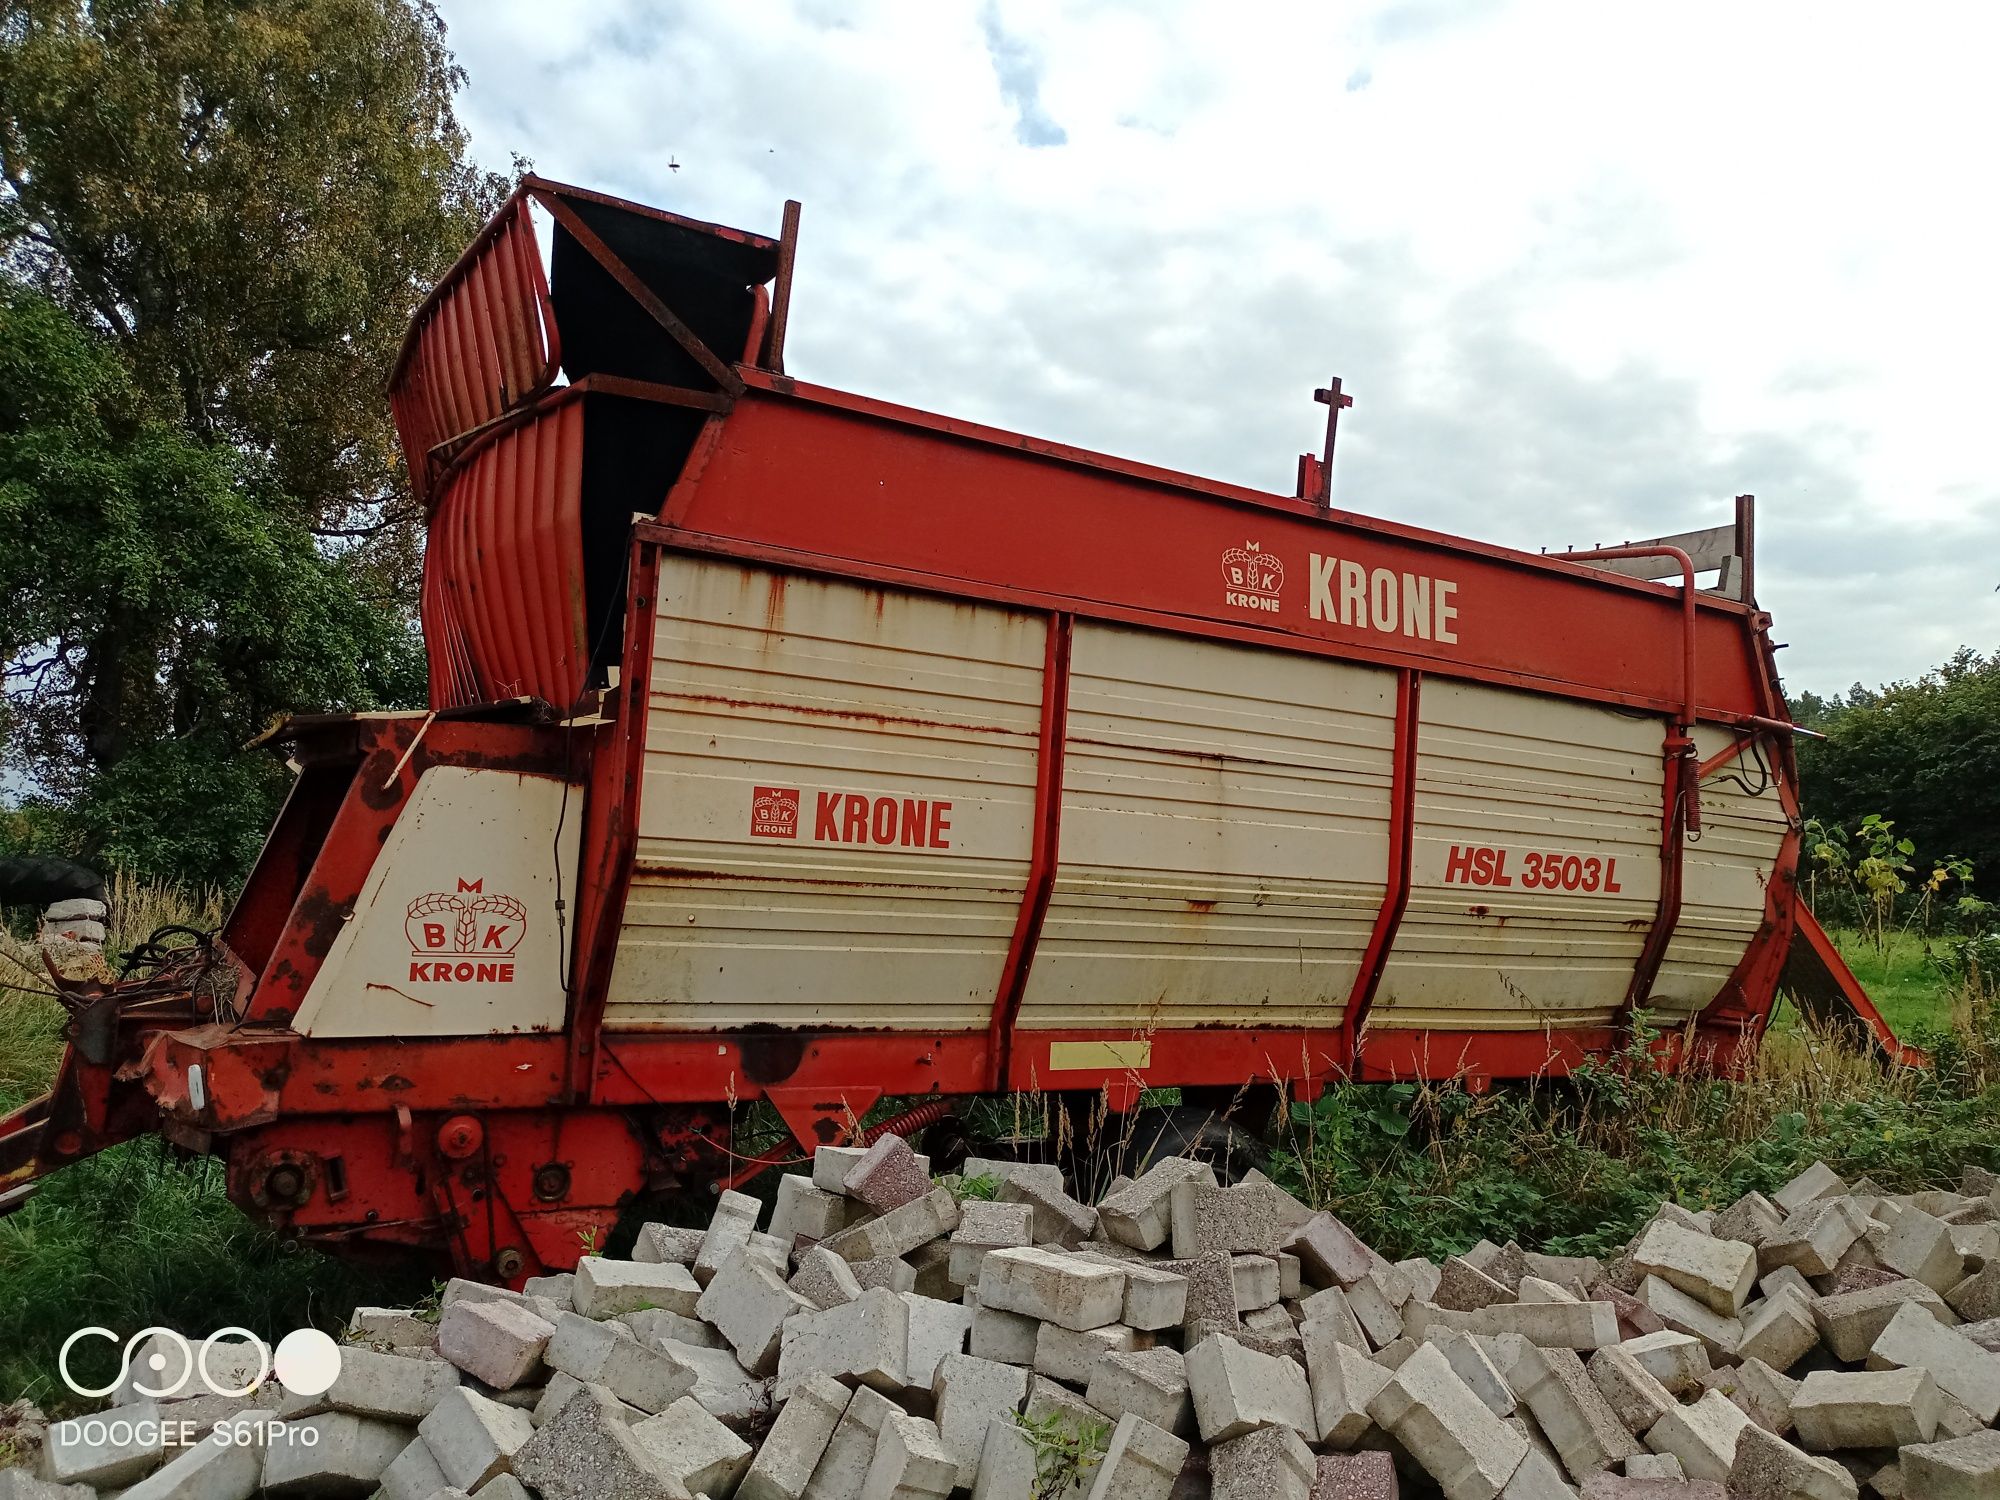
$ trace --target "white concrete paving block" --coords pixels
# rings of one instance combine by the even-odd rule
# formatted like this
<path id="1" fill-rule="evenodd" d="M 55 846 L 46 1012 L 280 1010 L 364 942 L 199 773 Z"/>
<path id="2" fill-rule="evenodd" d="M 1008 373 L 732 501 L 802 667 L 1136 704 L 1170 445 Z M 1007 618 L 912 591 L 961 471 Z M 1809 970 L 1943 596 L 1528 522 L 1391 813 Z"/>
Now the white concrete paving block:
<path id="1" fill-rule="evenodd" d="M 905 1204 L 884 1215 L 851 1226 L 823 1241 L 825 1247 L 853 1263 L 905 1257 L 922 1245 L 948 1235 L 956 1229 L 960 1217 L 958 1203 L 949 1190 L 940 1186 L 925 1196 Z"/>
<path id="2" fill-rule="evenodd" d="M 1692 1405 L 1674 1407 L 1646 1433 L 1645 1442 L 1655 1452 L 1675 1455 L 1690 1480 L 1708 1480 L 1719 1484 L 1725 1482 L 1734 1460 L 1736 1446 L 1743 1430 L 1750 1425 L 1750 1418 L 1720 1392 L 1710 1390 Z"/>
<path id="3" fill-rule="evenodd" d="M 449 1487 L 449 1482 L 422 1437 L 412 1437 L 400 1454 L 384 1469 L 379 1480 L 382 1500 L 429 1500 L 434 1494 Z"/>
<path id="4" fill-rule="evenodd" d="M 1593 1352 L 1587 1367 L 1594 1383 L 1628 1432 L 1637 1435 L 1646 1432 L 1677 1403 L 1676 1399 L 1635 1354 L 1624 1345 L 1613 1345 Z"/>
<path id="5" fill-rule="evenodd" d="M 1440 1486 L 1448 1500 L 1496 1500 L 1530 1451 L 1528 1441 L 1493 1413 L 1452 1370 L 1439 1349 L 1425 1344 L 1409 1355 L 1369 1405 L 1369 1413 Z"/>
<path id="6" fill-rule="evenodd" d="M 1950 1225 L 1926 1213 L 1908 1208 L 1884 1237 L 1877 1252 L 1883 1267 L 1923 1283 L 1941 1295 L 1955 1287 L 1965 1274 L 1965 1261 L 1952 1240 Z"/>
<path id="7" fill-rule="evenodd" d="M 498 1391 L 530 1382 L 542 1368 L 544 1351 L 555 1330 L 554 1324 L 517 1303 L 463 1300 L 444 1309 L 436 1329 L 436 1347 L 444 1358 Z"/>
<path id="8" fill-rule="evenodd" d="M 969 1352 L 980 1357 L 1019 1366 L 1032 1366 L 1041 1322 L 1035 1318 L 982 1305 L 974 1306 L 969 1339 Z"/>
<path id="9" fill-rule="evenodd" d="M 141 1399 L 100 1413 L 51 1424 L 45 1437 L 37 1469 L 42 1479 L 59 1484 L 88 1484 L 104 1490 L 132 1484 L 161 1464 L 166 1457 L 161 1408 L 153 1401 Z"/>
<path id="10" fill-rule="evenodd" d="M 943 1500 L 955 1485 L 959 1464 L 944 1444 L 935 1425 L 925 1419 L 894 1411 L 885 1418 L 877 1440 L 875 1454 L 858 1500 Z"/>
<path id="11" fill-rule="evenodd" d="M 1313 1438 L 1330 1447 L 1343 1450 L 1352 1448 L 1373 1426 L 1368 1407 L 1390 1379 L 1393 1372 L 1375 1363 L 1338 1336 L 1335 1329 L 1316 1319 L 1301 1326 L 1314 1420 Z"/>
<path id="12" fill-rule="evenodd" d="M 852 1203 L 839 1194 L 815 1187 L 809 1175 L 787 1174 L 779 1179 L 768 1233 L 788 1247 L 801 1237 L 815 1241 L 824 1239 L 846 1227 L 854 1211 Z"/>
<path id="13" fill-rule="evenodd" d="M 1590 1376 L 1574 1350 L 1545 1349 L 1530 1346 L 1512 1374 L 1513 1388 L 1526 1404 L 1571 1478 L 1580 1483 L 1595 1473 L 1621 1463 L 1641 1448 Z"/>
<path id="14" fill-rule="evenodd" d="M 808 1377 L 797 1386 L 776 1417 L 738 1487 L 736 1500 L 800 1500 L 852 1398 L 852 1391 L 830 1375 L 819 1374 Z"/>
<path id="15" fill-rule="evenodd" d="M 1906 1302 L 1892 1317 L 1871 1348 L 1868 1363 L 1874 1369 L 1893 1367 L 1928 1369 L 1940 1391 L 1958 1400 L 1984 1425 L 1991 1426 L 2000 1414 L 2000 1357 L 1978 1346 L 1953 1329 L 1943 1326 L 1925 1309 Z"/>
<path id="16" fill-rule="evenodd" d="M 1766 1274 L 1788 1264 L 1808 1277 L 1827 1275 L 1834 1271 L 1867 1228 L 1867 1219 L 1850 1199 L 1841 1198 L 1815 1199 L 1790 1212 L 1777 1232 L 1769 1236 L 1756 1248 L 1760 1270 Z"/>
<path id="17" fill-rule="evenodd" d="M 1030 1374 L 1022 1368 L 965 1354 L 950 1354 L 940 1360 L 932 1387 L 936 1408 L 935 1419 L 942 1441 L 958 1463 L 957 1486 L 970 1489 L 976 1482 L 988 1426 L 995 1417 L 1006 1418 L 1019 1411 L 1028 1394 Z"/>
<path id="18" fill-rule="evenodd" d="M 1023 1202 L 991 1202 L 968 1200 L 960 1204 L 960 1220 L 950 1239 L 949 1277 L 960 1286 L 975 1286 L 985 1254 L 992 1249 L 1025 1247 L 1032 1244 L 1033 1205 Z"/>
<path id="19" fill-rule="evenodd" d="M 2000 1431 L 1991 1430 L 1948 1441 L 1902 1448 L 1900 1458 L 1902 1476 L 1909 1500 L 1987 1500 L 2000 1495 Z"/>
<path id="20" fill-rule="evenodd" d="M 706 1230 L 648 1222 L 639 1229 L 632 1255 L 632 1260 L 649 1263 L 673 1263 L 693 1267 L 707 1234 Z"/>
<path id="21" fill-rule="evenodd" d="M 1588 1301 L 1571 1303 L 1493 1304 L 1460 1317 L 1470 1321 L 1458 1325 L 1465 1331 L 1491 1336 L 1517 1332 L 1535 1345 L 1587 1351 L 1620 1341 L 1616 1310 L 1609 1302 Z M 1404 1331 L 1415 1334 L 1406 1315 Z M 1411 1308 L 1423 1306 L 1412 1302 Z"/>
<path id="22" fill-rule="evenodd" d="M 1736 1352 L 1743 1360 L 1758 1360 L 1779 1371 L 1788 1370 L 1820 1343 L 1820 1336 L 1810 1299 L 1787 1286 L 1768 1298 L 1752 1317 L 1745 1321 Z"/>
<path id="23" fill-rule="evenodd" d="M 934 1382 L 937 1366 L 946 1355 L 964 1352 L 975 1310 L 960 1303 L 945 1301 L 910 1292 L 896 1293 L 905 1304 L 908 1315 L 908 1333 L 906 1343 L 905 1378 L 909 1386 L 928 1390 Z"/>
<path id="24" fill-rule="evenodd" d="M 698 1316 L 697 1307 L 702 1288 L 696 1273 L 679 1264 L 611 1260 L 600 1256 L 585 1256 L 578 1261 L 572 1298 L 577 1312 L 585 1317 L 602 1320 L 648 1308 L 664 1309 L 687 1317 Z"/>
<path id="25" fill-rule="evenodd" d="M 1129 1412 L 1118 1419 L 1106 1451 L 1095 1472 L 1088 1494 L 1091 1500 L 1169 1500 L 1188 1457 L 1189 1445 L 1177 1436 Z M 1286 1433 L 1299 1448 L 1303 1447 L 1294 1434 Z"/>
<path id="26" fill-rule="evenodd" d="M 1127 1353 L 1145 1347 L 1151 1337 L 1121 1323 L 1083 1331 L 1073 1331 L 1052 1323 L 1041 1323 L 1038 1329 L 1033 1369 L 1037 1373 L 1077 1386 L 1087 1385 L 1098 1360 L 1108 1353 Z"/>
<path id="27" fill-rule="evenodd" d="M 1578 1500 L 1578 1491 L 1567 1482 L 1557 1459 L 1531 1442 L 1528 1452 L 1501 1494 L 1500 1500 Z"/>
<path id="28" fill-rule="evenodd" d="M 1850 1364 L 1862 1362 L 1888 1323 L 1907 1302 L 1919 1306 L 1948 1327 L 1956 1317 L 1936 1292 L 1919 1282 L 1906 1278 L 1850 1292 L 1814 1298 L 1811 1307 L 1823 1341 L 1837 1359 Z"/>
<path id="29" fill-rule="evenodd" d="M 1792 1415 L 1797 1441 L 1809 1451 L 1822 1452 L 1856 1448 L 1887 1448 L 1932 1441 L 1943 1410 L 1943 1398 L 1928 1370 L 1900 1369 L 1875 1372 L 1815 1371 L 1808 1375 L 1792 1400 Z"/>
<path id="30" fill-rule="evenodd" d="M 1114 1420 L 1130 1413 L 1155 1426 L 1184 1437 L 1195 1431 L 1192 1401 L 1188 1388 L 1184 1355 L 1174 1348 L 1160 1347 L 1102 1356 L 1093 1367 L 1085 1391 L 1086 1402 Z"/>
<path id="31" fill-rule="evenodd" d="M 389 1355 L 359 1348 L 344 1349 L 338 1375 L 321 1399 L 330 1408 L 412 1425 L 421 1421 L 458 1382 L 456 1369 L 444 1360 Z"/>
<path id="32" fill-rule="evenodd" d="M 806 1487 L 805 1500 L 858 1500 L 871 1468 L 879 1434 L 888 1416 L 899 1410 L 893 1402 L 872 1387 L 857 1387 Z"/>
<path id="33" fill-rule="evenodd" d="M 1753 1423 L 1741 1433 L 1727 1480 L 1729 1494 L 1737 1500 L 1858 1500 L 1858 1484 L 1854 1477 L 1836 1462 L 1807 1453 Z"/>
<path id="34" fill-rule="evenodd" d="M 114 1406 L 155 1399 L 186 1399 L 206 1395 L 246 1395 L 271 1375 L 271 1350 L 260 1341 L 213 1338 L 204 1340 L 188 1339 L 162 1331 L 151 1334 L 125 1361 L 124 1376 L 111 1398 Z"/>
<path id="35" fill-rule="evenodd" d="M 290 1431 L 266 1436 L 262 1481 L 264 1494 L 274 1497 L 299 1496 L 370 1495 L 392 1462 L 401 1455 L 411 1439 L 407 1427 L 344 1413 L 326 1413 L 286 1425 Z M 525 1413 L 514 1413 L 526 1425 Z"/>
<path id="36" fill-rule="evenodd" d="M 787 1320 L 782 1332 L 778 1376 L 774 1394 L 782 1401 L 805 1376 L 821 1372 L 893 1392 L 907 1386 L 911 1316 L 902 1296 L 883 1288 L 870 1288 L 853 1302 L 812 1313 L 801 1313 Z"/>
<path id="37" fill-rule="evenodd" d="M 1758 1272 L 1756 1249 L 1745 1243 L 1702 1235 L 1665 1220 L 1655 1220 L 1631 1251 L 1632 1264 L 1643 1274 L 1655 1275 L 1706 1303 L 1712 1310 L 1727 1317 L 1739 1314 L 1755 1285 Z"/>
<path id="38" fill-rule="evenodd" d="M 1513 1413 L 1517 1404 L 1515 1390 L 1509 1383 L 1510 1376 L 1502 1374 L 1488 1354 L 1486 1345 L 1496 1342 L 1453 1330 L 1439 1333 L 1428 1340 L 1439 1348 L 1455 1372 L 1497 1416 L 1506 1417 Z M 1521 1349 L 1525 1352 L 1536 1347 L 1517 1336 Z"/>
<path id="39" fill-rule="evenodd" d="M 631 1428 L 632 1438 L 650 1455 L 656 1468 L 691 1494 L 708 1496 L 715 1500 L 728 1500 L 752 1463 L 753 1448 L 703 1407 L 693 1396 L 684 1396 Z"/>
<path id="40" fill-rule="evenodd" d="M 121 1500 L 250 1500 L 262 1483 L 264 1455 L 259 1428 L 247 1428 L 241 1441 L 233 1434 L 226 1441 L 212 1435 L 170 1457 L 164 1465 L 122 1493 Z"/>
<path id="41" fill-rule="evenodd" d="M 687 1492 L 656 1468 L 651 1453 L 637 1441 L 618 1404 L 602 1387 L 586 1386 L 581 1395 L 567 1402 L 515 1455 L 514 1473 L 537 1491 L 543 1500 L 687 1500 Z"/>
<path id="42" fill-rule="evenodd" d="M 694 1391 L 698 1377 L 695 1367 L 664 1344 L 642 1341 L 616 1324 L 595 1322 L 577 1314 L 561 1314 L 544 1356 L 551 1368 L 584 1383 L 604 1386 L 620 1401 L 649 1414 Z"/>
<path id="43" fill-rule="evenodd" d="M 756 1199 L 734 1190 L 726 1190 L 720 1194 L 709 1224 L 690 1269 L 697 1284 L 705 1287 L 733 1253 L 747 1245 L 757 1228 L 763 1207 Z"/>
<path id="44" fill-rule="evenodd" d="M 1657 1277 L 1647 1276 L 1642 1281 L 1636 1296 L 1670 1329 L 1699 1339 L 1711 1358 L 1711 1362 L 1733 1356 L 1743 1336 L 1743 1325 L 1736 1317 L 1718 1314 L 1704 1302 Z"/>
<path id="45" fill-rule="evenodd" d="M 1816 1162 L 1795 1176 L 1771 1195 L 1772 1201 L 1787 1214 L 1810 1202 L 1845 1193 L 1848 1186 L 1841 1177 L 1823 1162 Z"/>
<path id="46" fill-rule="evenodd" d="M 1127 1187 L 1106 1196 L 1098 1205 L 1099 1224 L 1108 1238 L 1136 1249 L 1150 1251 L 1164 1246 L 1171 1233 L 1171 1194 L 1176 1182 L 1191 1181 L 1212 1187 L 1216 1185 L 1215 1173 L 1209 1164 L 1173 1156 L 1156 1162 Z"/>
<path id="47" fill-rule="evenodd" d="M 530 1412 L 502 1404 L 463 1387 L 448 1394 L 417 1429 L 450 1482 L 471 1492 L 491 1478 L 512 1469 L 512 1458 L 535 1431 Z M 274 1457 L 280 1446 L 273 1444 Z"/>
<path id="48" fill-rule="evenodd" d="M 788 1287 L 780 1274 L 755 1257 L 744 1247 L 731 1254 L 700 1294 L 694 1313 L 715 1328 L 725 1338 L 743 1366 L 754 1374 L 775 1374 L 784 1322 L 797 1313 L 818 1311 L 813 1302 Z"/>
<path id="49" fill-rule="evenodd" d="M 1303 1433 L 1317 1433 L 1311 1392 L 1304 1372 L 1292 1361 L 1258 1353 L 1225 1336 L 1211 1335 L 1185 1354 L 1187 1379 L 1201 1438 L 1207 1443 L 1221 1442 L 1263 1426 L 1284 1425 Z"/>
<path id="50" fill-rule="evenodd" d="M 1035 1248 L 992 1250 L 984 1259 L 979 1286 L 980 1307 L 1013 1312 L 1079 1331 L 1118 1322 L 1123 1308 L 1126 1278 L 1123 1271 L 1107 1264 Z"/>

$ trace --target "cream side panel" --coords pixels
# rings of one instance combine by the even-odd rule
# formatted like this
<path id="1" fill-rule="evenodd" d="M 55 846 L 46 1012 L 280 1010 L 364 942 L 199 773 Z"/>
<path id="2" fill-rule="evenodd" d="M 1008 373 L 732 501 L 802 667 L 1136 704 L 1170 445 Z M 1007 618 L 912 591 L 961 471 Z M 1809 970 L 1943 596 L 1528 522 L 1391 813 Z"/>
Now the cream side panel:
<path id="1" fill-rule="evenodd" d="M 1706 780 L 1701 787 L 1701 834 L 1684 846 L 1682 910 L 1653 987 L 1649 1008 L 1669 1022 L 1709 1005 L 1742 958 L 1765 914 L 1766 892 L 1789 824 L 1769 762 L 1745 755 Z M 1702 760 L 1726 748 L 1736 737 L 1724 729 L 1698 725 L 1694 737 Z"/>
<path id="2" fill-rule="evenodd" d="M 1421 684 L 1411 896 L 1367 1024 L 1372 1027 L 1508 1030 L 1601 1023 L 1621 1004 L 1657 905 L 1664 721 L 1523 692 L 1431 678 Z M 1490 881 L 1470 881 L 1466 851 L 1493 851 Z M 1538 878 L 1552 855 L 1558 881 L 1546 889 Z"/>
<path id="3" fill-rule="evenodd" d="M 1334 1026 L 1338 1023 L 1384 894 L 1396 687 L 1395 673 L 1284 652 L 1080 622 L 1074 630 L 1058 874 L 1020 1016 L 1021 1027 Z"/>
<path id="4" fill-rule="evenodd" d="M 448 1036 L 559 1029 L 564 1021 L 569 932 L 558 920 L 558 899 L 574 912 L 582 795 L 555 778 L 455 767 L 426 769 L 372 867 L 353 914 L 337 936 L 294 1021 L 295 1030 L 313 1036 Z"/>
<path id="5" fill-rule="evenodd" d="M 662 568 L 637 856 L 604 1023 L 611 1029 L 714 1029 L 749 1025 L 984 1030 L 1023 893 L 1031 844 L 1046 628 L 1042 616 L 721 562 L 669 556 Z M 790 833 L 783 832 L 786 798 L 796 810 Z M 823 798 L 834 798 L 831 824 L 819 816 Z"/>

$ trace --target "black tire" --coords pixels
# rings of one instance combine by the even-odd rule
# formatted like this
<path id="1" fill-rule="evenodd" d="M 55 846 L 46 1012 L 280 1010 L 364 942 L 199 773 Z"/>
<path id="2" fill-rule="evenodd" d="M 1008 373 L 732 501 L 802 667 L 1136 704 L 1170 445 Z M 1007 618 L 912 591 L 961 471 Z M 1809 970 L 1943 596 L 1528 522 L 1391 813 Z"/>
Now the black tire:
<path id="1" fill-rule="evenodd" d="M 99 874 L 71 860 L 52 856 L 0 856 L 0 906 L 32 906 L 40 908 L 65 900 L 82 898 L 102 901 L 106 898 L 104 880 Z"/>
<path id="2" fill-rule="evenodd" d="M 1223 1183 L 1235 1183 L 1251 1170 L 1264 1170 L 1269 1158 L 1267 1144 L 1242 1121 L 1198 1106 L 1182 1105 L 1139 1110 L 1123 1152 L 1122 1171 L 1135 1177 L 1156 1161 L 1181 1155 L 1210 1163 Z"/>

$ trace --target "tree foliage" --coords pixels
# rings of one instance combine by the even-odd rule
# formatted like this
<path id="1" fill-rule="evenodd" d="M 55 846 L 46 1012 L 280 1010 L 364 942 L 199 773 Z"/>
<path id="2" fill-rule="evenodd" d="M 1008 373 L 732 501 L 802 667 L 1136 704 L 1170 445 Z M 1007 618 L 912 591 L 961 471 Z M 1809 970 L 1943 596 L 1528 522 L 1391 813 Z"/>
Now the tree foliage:
<path id="1" fill-rule="evenodd" d="M 499 200 L 505 183 L 470 166 L 452 102 L 462 80 L 428 0 L 0 0 L 0 653 L 6 674 L 4 774 L 45 805 L 11 824 L 111 861 L 210 880 L 239 874 L 270 814 L 283 771 L 240 747 L 278 712 L 416 702 L 422 677 L 410 621 L 418 529 L 389 426 L 383 388 L 410 311 Z"/>
<path id="2" fill-rule="evenodd" d="M 151 413 L 111 343 L 29 288 L 0 288 L 0 591 L 10 604 L 0 622 L 0 652 L 9 660 L 8 759 L 68 814 L 68 821 L 109 861 L 223 879 L 254 853 L 283 771 L 271 758 L 241 754 L 243 743 L 288 707 L 409 701 L 421 690 L 421 653 L 400 612 L 359 590 L 353 561 L 324 552 L 275 488 L 268 460 L 230 445 L 203 442 Z"/>
<path id="3" fill-rule="evenodd" d="M 1934 672 L 1872 692 L 1856 687 L 1841 700 L 1802 695 L 1793 707 L 1801 722 L 1822 730 L 1825 740 L 1800 739 L 1798 754 L 1805 812 L 1823 823 L 1857 830 L 1871 813 L 1891 821 L 1897 832 L 1934 857 L 1963 856 L 1989 889 L 2000 872 L 2000 656 L 1984 657 L 1965 647 Z"/>

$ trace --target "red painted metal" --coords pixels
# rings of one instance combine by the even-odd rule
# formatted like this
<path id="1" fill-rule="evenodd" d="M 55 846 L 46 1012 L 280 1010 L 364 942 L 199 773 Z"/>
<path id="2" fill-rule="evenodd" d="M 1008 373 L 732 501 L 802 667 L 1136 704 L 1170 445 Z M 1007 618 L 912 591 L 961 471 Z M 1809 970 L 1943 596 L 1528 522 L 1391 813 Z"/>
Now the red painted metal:
<path id="1" fill-rule="evenodd" d="M 1341 1021 L 1343 1067 L 1351 1075 L 1357 1070 L 1363 1032 L 1410 896 L 1416 765 L 1419 752 L 1419 716 L 1420 674 L 1407 670 L 1398 674 L 1385 893 Z"/>
<path id="2" fill-rule="evenodd" d="M 1862 1033 L 1893 1063 L 1920 1064 L 1928 1060 L 1920 1050 L 1902 1044 L 1844 961 L 1808 906 L 1798 902 L 1794 909 L 1794 939 L 1786 962 L 1798 968 L 1798 991 L 1803 1009 L 1816 1019 L 1845 1019 Z"/>
<path id="3" fill-rule="evenodd" d="M 1010 1074 L 1011 1040 L 1054 885 L 1059 857 L 1064 754 L 1067 730 L 1072 621 L 1067 614 L 1052 614 L 1048 619 L 1031 858 L 1021 907 L 997 988 L 987 1037 L 991 1066 L 988 1088 L 1003 1089 Z"/>
<path id="4" fill-rule="evenodd" d="M 797 200 L 786 200 L 778 249 L 778 269 L 774 284 L 768 330 L 768 344 L 759 363 L 769 371 L 782 375 L 784 368 L 783 359 L 795 265 L 801 205 Z"/>
<path id="5" fill-rule="evenodd" d="M 560 345 L 525 193 L 516 192 L 420 307 L 404 340 L 389 386 L 391 406 L 408 461 L 412 486 L 421 499 L 430 494 L 432 450 L 493 420 L 552 385 L 560 359 Z"/>
<path id="6" fill-rule="evenodd" d="M 1486 548 L 1407 528 L 1325 522 L 1302 502 L 1177 481 L 1157 473 L 1136 484 L 1110 464 L 1066 462 L 1003 434 L 938 431 L 939 422 L 825 393 L 776 399 L 758 388 L 762 375 L 749 371 L 750 389 L 727 418 L 728 439 L 712 449 L 698 482 L 674 487 L 659 530 L 640 534 L 681 547 L 920 588 L 1428 671 L 1678 715 L 1689 697 L 1683 669 L 1687 606 L 1676 589 L 1550 559 Z M 1311 554 L 1344 555 L 1390 573 L 1445 578 L 1457 584 L 1458 641 L 1422 641 L 1310 618 L 1305 583 Z M 1727 723 L 1754 704 L 1756 666 L 1739 604 L 1702 597 L 1693 603 L 1700 667 L 1695 694 L 1703 718 Z M 1277 615 L 1231 615 L 1216 575 L 1220 556 L 1249 537 L 1280 557 L 1298 581 Z"/>
<path id="7" fill-rule="evenodd" d="M 579 392 L 569 391 L 541 407 L 529 419 L 492 435 L 461 456 L 441 483 L 436 496 L 426 570 L 426 638 L 432 647 L 433 707 L 529 695 L 567 709 L 584 689 L 589 647 L 586 637 L 581 519 L 586 408 Z"/>

